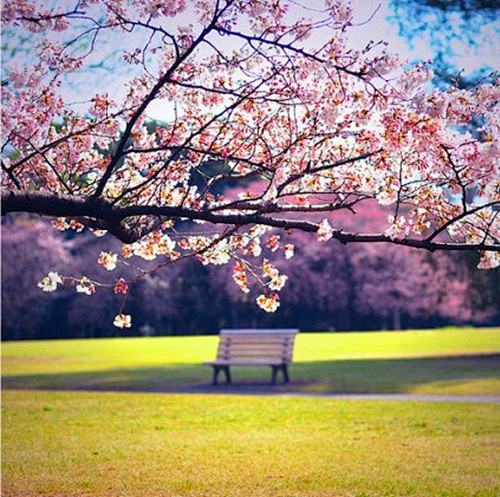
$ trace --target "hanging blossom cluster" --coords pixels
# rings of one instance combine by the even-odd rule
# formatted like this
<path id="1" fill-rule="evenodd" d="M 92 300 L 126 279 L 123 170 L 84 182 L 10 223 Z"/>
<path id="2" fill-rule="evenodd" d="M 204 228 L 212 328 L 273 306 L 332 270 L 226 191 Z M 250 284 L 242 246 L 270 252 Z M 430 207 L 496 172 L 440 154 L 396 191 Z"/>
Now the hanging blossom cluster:
<path id="1" fill-rule="evenodd" d="M 3 30 L 11 37 L 29 35 L 33 41 L 30 56 L 16 56 L 5 61 L 2 98 L 2 212 L 33 212 L 55 218 L 56 228 L 113 235 L 125 243 L 120 254 L 105 252 L 96 255 L 97 262 L 107 272 L 134 267 L 134 259 L 154 262 L 153 271 L 192 256 L 205 265 L 233 265 L 233 280 L 243 292 L 253 294 L 259 307 L 271 313 L 280 305 L 279 292 L 288 280 L 278 269 L 280 257 L 292 258 L 295 250 L 286 236 L 295 229 L 312 233 L 320 243 L 390 243 L 430 250 L 478 250 L 481 269 L 500 266 L 499 83 L 496 79 L 472 89 L 432 90 L 432 63 L 428 61 L 409 67 L 383 43 L 372 43 L 357 51 L 349 46 L 348 37 L 357 33 L 350 2 L 326 0 L 311 10 L 295 1 L 233 0 L 110 0 L 49 1 L 5 0 L 2 11 Z M 62 285 L 72 285 L 87 296 L 108 288 L 124 299 L 114 325 L 130 327 L 130 317 L 122 312 L 131 285 L 149 272 L 141 264 L 127 281 L 121 275 L 111 284 L 51 272 L 38 283 L 43 291 L 53 291 Z M 335 216 L 342 211 L 355 215 L 358 204 L 376 202 L 388 211 L 385 231 L 364 233 L 343 231 Z M 110 72 L 130 75 L 99 88 L 90 87 Z M 67 96 L 70 83 L 80 82 L 78 103 Z M 153 109 L 163 117 L 155 121 L 147 117 Z M 81 85 L 81 75 L 89 73 L 91 83 Z M 119 38 L 120 60 L 113 59 Z"/>
<path id="2" fill-rule="evenodd" d="M 180 258 L 195 256 L 202 264 L 222 265 L 236 259 L 233 269 L 233 279 L 243 293 L 250 293 L 250 285 L 254 285 L 264 292 L 257 296 L 255 300 L 258 306 L 267 312 L 274 312 L 280 305 L 278 292 L 285 286 L 289 276 L 281 274 L 272 262 L 265 257 L 260 264 L 260 269 L 257 268 L 257 262 L 252 262 L 248 259 L 259 259 L 262 252 L 260 239 L 268 230 L 261 227 L 254 227 L 247 235 L 233 235 L 227 238 L 216 236 L 189 236 L 181 239 L 178 243 L 168 236 L 159 231 L 149 234 L 145 239 L 123 247 L 121 254 L 101 251 L 96 262 L 107 271 L 114 271 L 119 263 L 127 264 L 126 260 L 135 257 L 148 261 L 156 260 L 162 255 L 165 267 Z M 96 292 L 96 287 L 112 287 L 115 294 L 128 295 L 130 286 L 148 273 L 142 269 L 138 276 L 130 282 L 119 276 L 113 284 L 105 284 L 90 280 L 85 276 L 78 278 L 62 276 L 55 272 L 51 272 L 40 281 L 38 285 L 44 292 L 54 292 L 60 284 L 74 286 L 77 292 L 91 295 Z M 264 245 L 264 250 L 270 254 L 280 251 L 285 259 L 291 259 L 294 254 L 294 247 L 292 243 L 281 244 L 277 235 L 270 235 Z M 120 313 L 114 321 L 114 325 L 120 328 L 131 326 L 131 316 Z M 180 251 L 174 250 L 178 247 Z"/>

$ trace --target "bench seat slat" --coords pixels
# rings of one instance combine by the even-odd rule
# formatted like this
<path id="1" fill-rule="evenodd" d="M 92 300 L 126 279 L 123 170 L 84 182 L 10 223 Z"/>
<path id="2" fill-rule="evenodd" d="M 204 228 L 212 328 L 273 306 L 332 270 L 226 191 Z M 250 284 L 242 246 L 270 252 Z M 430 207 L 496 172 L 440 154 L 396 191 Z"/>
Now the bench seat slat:
<path id="1" fill-rule="evenodd" d="M 265 329 L 239 328 L 237 329 L 221 329 L 219 335 L 220 336 L 228 334 L 236 334 L 234 335 L 243 334 L 250 334 L 257 335 L 286 333 L 291 334 L 297 334 L 299 330 L 292 328 L 283 328 Z"/>
<path id="2" fill-rule="evenodd" d="M 240 339 L 242 340 L 247 339 L 259 339 L 263 340 L 277 338 L 281 338 L 294 337 L 296 334 L 288 333 L 284 333 L 262 334 L 253 334 L 249 333 L 241 334 L 234 334 L 228 333 L 224 335 L 220 335 L 220 339 L 235 339 L 233 340 Z"/>
<path id="3" fill-rule="evenodd" d="M 295 340 L 289 337 L 283 338 L 272 338 L 268 338 L 264 339 L 257 338 L 242 340 L 238 338 L 234 339 L 225 339 L 220 341 L 220 343 L 225 344 L 242 344 L 240 345 L 256 343 L 261 344 L 280 344 L 292 342 Z"/>
<path id="4" fill-rule="evenodd" d="M 268 351 L 266 350 L 277 351 L 288 350 L 293 349 L 293 344 L 275 344 L 271 345 L 267 344 L 252 344 L 248 346 L 234 346 L 220 345 L 218 350 L 235 350 L 239 351 L 244 350 L 255 350 L 256 352 L 261 351 Z"/>
<path id="5" fill-rule="evenodd" d="M 276 343 L 256 342 L 252 342 L 247 344 L 235 343 L 236 344 L 226 343 L 220 344 L 219 347 L 232 348 L 237 348 L 235 347 L 244 348 L 263 348 L 261 347 L 270 348 L 277 348 L 281 347 L 281 348 L 293 345 L 293 343 L 282 343 L 284 342 Z"/>
<path id="6" fill-rule="evenodd" d="M 220 344 L 227 344 L 236 345 L 234 344 L 243 345 L 255 343 L 270 344 L 281 344 L 285 342 L 293 342 L 292 338 L 266 338 L 261 340 L 257 337 L 252 337 L 254 338 L 249 338 L 245 340 L 241 340 L 240 338 L 233 338 L 221 340 Z"/>
<path id="7" fill-rule="evenodd" d="M 218 335 L 222 338 L 229 337 L 260 337 L 265 338 L 263 337 L 290 336 L 294 336 L 297 334 L 294 332 L 283 331 L 263 332 L 249 332 L 245 331 L 239 332 L 231 332 L 227 331 Z"/>
<path id="8" fill-rule="evenodd" d="M 266 349 L 262 348 L 256 349 L 247 349 L 249 348 L 243 349 L 244 348 L 236 349 L 225 349 L 219 350 L 219 354 L 231 355 L 244 353 L 253 355 L 270 354 L 285 354 L 285 355 L 292 351 L 290 349 L 281 348 L 271 349 Z"/>
<path id="9" fill-rule="evenodd" d="M 228 365 L 253 366 L 253 365 L 258 366 L 269 366 L 276 365 L 289 364 L 290 361 L 285 361 L 277 359 L 275 360 L 260 360 L 257 359 L 253 360 L 225 360 L 207 361 L 202 364 L 209 365 L 213 365 L 224 366 Z"/>
<path id="10" fill-rule="evenodd" d="M 255 348 L 246 348 L 242 348 L 236 349 L 233 348 L 229 349 L 219 349 L 219 354 L 240 354 L 244 352 L 247 353 L 256 355 L 263 354 L 285 354 L 293 349 L 281 347 L 277 348 L 265 348 L 261 347 Z"/>
<path id="11" fill-rule="evenodd" d="M 231 351 L 226 353 L 222 352 L 217 354 L 217 358 L 224 357 L 224 358 L 233 357 L 245 356 L 252 357 L 288 357 L 292 354 L 281 351 L 268 351 L 256 353 L 245 351 L 237 352 Z"/>
<path id="12" fill-rule="evenodd" d="M 228 335 L 220 337 L 221 341 L 249 341 L 247 340 L 254 341 L 275 341 L 287 339 L 292 339 L 295 337 L 292 335 L 273 336 L 269 335 L 248 335 L 243 336 L 239 335 Z"/>
<path id="13" fill-rule="evenodd" d="M 246 350 L 236 351 L 233 350 L 229 351 L 219 351 L 216 357 L 235 357 L 240 356 L 257 357 L 278 356 L 287 357 L 291 355 L 291 351 L 282 351 L 284 350 L 272 351 L 267 350 L 265 351 L 250 351 Z"/>
<path id="14" fill-rule="evenodd" d="M 281 345 L 284 343 L 294 342 L 292 338 L 276 338 L 260 340 L 257 338 L 253 338 L 250 340 L 242 340 L 236 339 L 222 340 L 219 342 L 223 345 L 250 345 L 254 343 L 258 344 L 267 345 L 267 344 L 272 345 Z"/>

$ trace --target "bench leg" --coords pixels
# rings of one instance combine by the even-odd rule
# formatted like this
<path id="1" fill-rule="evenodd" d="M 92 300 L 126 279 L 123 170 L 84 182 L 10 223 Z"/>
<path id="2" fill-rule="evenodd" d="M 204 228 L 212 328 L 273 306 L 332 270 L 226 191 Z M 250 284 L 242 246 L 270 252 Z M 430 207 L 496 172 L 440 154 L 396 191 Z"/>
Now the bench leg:
<path id="1" fill-rule="evenodd" d="M 218 376 L 220 369 L 218 366 L 213 366 L 213 384 L 214 386 L 218 384 Z"/>
<path id="2" fill-rule="evenodd" d="M 223 366 L 224 374 L 225 372 L 226 382 L 227 384 L 231 384 L 232 382 L 230 371 L 230 370 L 229 366 L 225 366 L 224 368 Z"/>
<path id="3" fill-rule="evenodd" d="M 226 384 L 231 384 L 232 382 L 229 366 L 213 366 L 213 384 L 214 386 L 218 384 L 218 380 L 219 372 L 222 370 L 224 373 L 226 380 Z"/>
<path id="4" fill-rule="evenodd" d="M 272 375 L 271 382 L 273 385 L 276 384 L 277 371 L 278 371 L 279 366 L 273 366 L 275 365 L 271 366 L 272 370 Z"/>
<path id="5" fill-rule="evenodd" d="M 281 370 L 283 377 L 283 382 L 284 384 L 289 382 L 288 368 L 286 363 L 281 365 L 275 365 L 271 366 L 272 370 L 272 375 L 271 382 L 273 385 L 276 384 L 277 376 L 278 371 Z"/>
<path id="6" fill-rule="evenodd" d="M 289 381 L 288 368 L 287 364 L 284 364 L 282 367 L 282 368 L 284 383 L 288 383 Z"/>

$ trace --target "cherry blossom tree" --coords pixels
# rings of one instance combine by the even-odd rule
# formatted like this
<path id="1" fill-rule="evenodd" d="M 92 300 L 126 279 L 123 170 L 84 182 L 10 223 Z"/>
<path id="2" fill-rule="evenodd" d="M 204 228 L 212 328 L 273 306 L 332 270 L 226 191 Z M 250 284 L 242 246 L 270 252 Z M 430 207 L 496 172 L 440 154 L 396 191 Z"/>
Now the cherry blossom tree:
<path id="1" fill-rule="evenodd" d="M 454 274 L 453 261 L 441 259 L 440 264 L 435 258 L 426 260 L 422 255 L 411 251 L 389 247 L 384 250 L 372 245 L 360 250 L 353 251 L 352 264 L 355 274 L 354 278 L 357 284 L 355 308 L 358 312 L 380 317 L 383 329 L 391 325 L 395 329 L 402 329 L 402 315 L 411 317 L 428 316 L 442 317 L 460 322 L 470 322 L 472 315 L 469 292 L 470 282 L 466 271 L 462 264 L 460 278 Z"/>
<path id="2" fill-rule="evenodd" d="M 107 271 L 123 264 L 134 268 L 132 257 L 158 261 L 157 269 L 193 256 L 205 264 L 234 264 L 233 279 L 244 293 L 257 286 L 256 303 L 270 313 L 279 307 L 278 293 L 288 281 L 272 261 L 277 250 L 291 258 L 294 250 L 286 238 L 292 229 L 313 233 L 319 241 L 337 240 L 343 243 L 388 243 L 430 250 L 480 251 L 482 269 L 500 265 L 500 213 L 498 84 L 484 84 L 470 90 L 432 90 L 427 85 L 433 74 L 428 61 L 408 67 L 381 42 L 353 49 L 348 37 L 364 27 L 355 24 L 350 3 L 327 0 L 323 4 L 286 0 L 76 0 L 72 2 L 5 0 L 2 11 L 4 33 L 28 34 L 32 49 L 22 56 L 8 58 L 2 83 L 2 213 L 29 212 L 53 217 L 59 229 L 91 230 L 98 235 L 106 231 L 124 243 L 121 253 L 103 252 L 95 257 Z M 328 213 L 355 209 L 371 199 L 392 210 L 383 230 L 370 232 L 346 231 L 330 223 Z M 130 76 L 88 96 L 89 79 L 102 62 L 112 59 L 118 48 Z M 100 284 L 86 276 L 72 277 L 52 272 L 39 283 L 46 292 L 73 281 L 78 292 L 92 295 Z M 117 277 L 109 288 L 126 296 L 131 285 L 148 274 L 138 266 L 134 277 Z M 147 118 L 153 108 L 163 109 L 163 119 L 153 127 Z M 130 327 L 130 316 L 120 310 L 113 323 L 119 327 Z M 241 189 L 237 196 L 225 195 L 227 184 Z M 75 84 L 80 86 L 79 98 L 74 97 Z"/>

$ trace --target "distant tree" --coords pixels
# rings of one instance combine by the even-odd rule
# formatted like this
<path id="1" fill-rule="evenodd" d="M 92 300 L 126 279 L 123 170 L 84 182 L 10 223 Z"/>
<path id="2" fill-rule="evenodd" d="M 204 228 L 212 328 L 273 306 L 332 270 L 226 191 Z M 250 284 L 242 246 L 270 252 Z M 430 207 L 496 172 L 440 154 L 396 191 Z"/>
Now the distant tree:
<path id="1" fill-rule="evenodd" d="M 2 339 L 13 339 L 36 338 L 38 334 L 49 333 L 55 321 L 50 317 L 60 315 L 57 311 L 57 307 L 65 298 L 68 292 L 43 296 L 37 286 L 37 281 L 50 270 L 59 271 L 71 269 L 72 259 L 70 251 L 70 245 L 54 232 L 52 227 L 44 223 L 36 222 L 30 219 L 20 218 L 3 224 L 0 228 L 1 232 L 2 276 Z"/>
<path id="2" fill-rule="evenodd" d="M 120 253 L 100 252 L 99 263 L 109 272 L 129 264 L 132 257 L 158 261 L 163 266 L 189 258 L 197 258 L 205 265 L 222 265 L 234 261 L 240 290 L 254 289 L 253 298 L 264 311 L 275 312 L 286 278 L 272 261 L 277 252 L 284 252 L 290 230 L 313 233 L 319 241 L 337 240 L 343 243 L 386 243 L 437 251 L 481 251 L 480 268 L 500 266 L 500 192 L 498 187 L 499 129 L 499 87 L 488 83 L 471 90 L 427 91 L 433 73 L 424 62 L 403 70 L 398 58 L 386 51 L 384 44 L 371 43 L 360 51 L 349 48 L 345 32 L 354 28 L 351 5 L 331 0 L 311 8 L 307 2 L 280 0 L 207 0 L 159 2 L 155 0 L 77 0 L 70 2 L 5 0 L 1 20 L 9 38 L 29 34 L 32 52 L 10 58 L 4 68 L 2 130 L 2 213 L 28 212 L 57 218 L 58 228 L 104 230 L 126 244 Z M 132 326 L 124 307 L 129 287 L 145 279 L 145 272 L 139 266 L 133 276 L 104 283 L 87 276 L 48 275 L 40 282 L 45 292 L 67 284 L 88 295 L 107 287 L 122 299 L 114 324 L 120 328 Z M 380 231 L 350 231 L 331 225 L 328 213 L 351 212 L 369 200 L 391 207 L 391 216 Z M 122 46 L 123 62 L 131 73 L 122 84 L 101 92 L 82 84 L 82 73 L 98 78 L 97 68 Z M 163 105 L 166 121 L 151 127 L 146 114 L 154 104 Z M 220 194 L 222 183 L 240 185 L 243 195 L 235 197 Z M 78 85 L 81 94 L 74 101 L 64 91 Z M 257 180 L 258 190 L 247 188 L 250 180 Z"/>
<path id="3" fill-rule="evenodd" d="M 230 299 L 222 281 L 213 274 L 208 267 L 202 267 L 194 260 L 185 260 L 160 274 L 147 275 L 134 290 L 133 298 L 135 319 L 146 334 L 195 334 L 214 333 L 224 326 L 224 320 L 230 312 Z"/>
<path id="4" fill-rule="evenodd" d="M 468 271 L 463 271 L 461 280 L 453 273 L 453 260 L 442 258 L 439 262 L 410 251 L 394 251 L 391 246 L 385 250 L 377 250 L 370 246 L 363 250 L 354 252 L 352 264 L 355 269 L 355 278 L 357 283 L 356 310 L 361 313 L 371 315 L 380 319 L 380 327 L 398 329 L 403 327 L 402 317 L 416 319 L 424 317 L 450 320 L 454 322 L 466 322 L 472 319 L 468 296 L 469 281 L 463 278 Z"/>
<path id="5" fill-rule="evenodd" d="M 433 51 L 433 69 L 438 83 L 445 86 L 455 85 L 464 89 L 488 77 L 492 78 L 492 73 L 498 72 L 498 60 L 485 54 L 496 54 L 500 35 L 498 21 L 500 14 L 500 3 L 496 0 L 391 0 L 390 6 L 395 14 L 390 19 L 398 22 L 400 34 L 412 44 L 423 41 L 429 44 Z M 485 64 L 472 73 L 465 73 L 463 69 L 464 59 L 478 53 L 484 54 Z"/>

